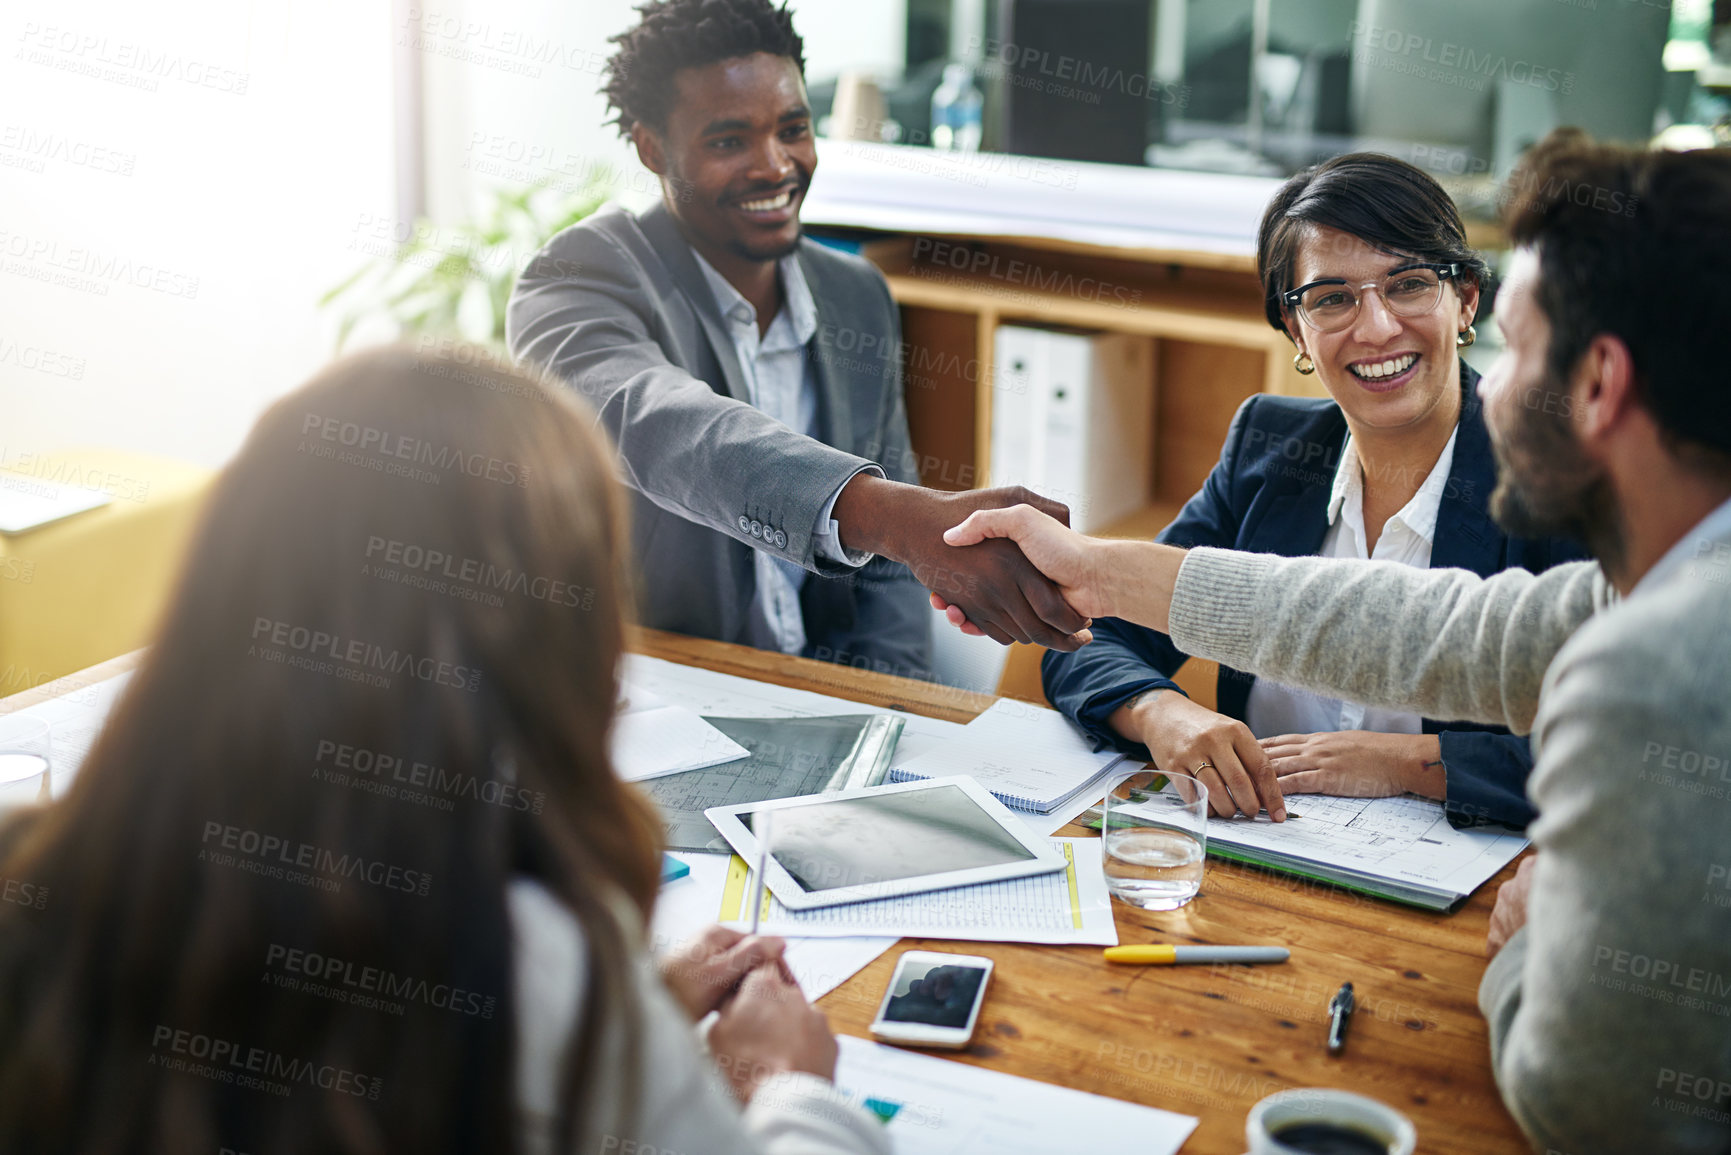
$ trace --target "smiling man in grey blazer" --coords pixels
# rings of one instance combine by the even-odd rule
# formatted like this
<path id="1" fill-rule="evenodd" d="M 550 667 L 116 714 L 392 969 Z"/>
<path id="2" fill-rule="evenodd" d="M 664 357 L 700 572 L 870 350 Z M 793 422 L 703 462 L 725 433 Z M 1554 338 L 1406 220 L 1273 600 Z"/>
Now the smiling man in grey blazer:
<path id="1" fill-rule="evenodd" d="M 971 511 L 1032 501 L 1062 518 L 1064 509 L 1017 488 L 946 494 L 920 487 L 902 398 L 899 317 L 882 276 L 869 263 L 802 239 L 798 211 L 817 164 L 800 44 L 787 12 L 761 0 L 661 0 L 643 6 L 639 25 L 617 37 L 606 92 L 641 160 L 662 179 L 663 202 L 643 214 L 606 211 L 559 234 L 528 264 L 508 307 L 508 339 L 513 357 L 545 364 L 591 402 L 617 445 L 635 500 L 632 534 L 642 573 L 639 613 L 644 625 L 919 677 L 930 677 L 928 587 L 961 605 L 995 638 L 1075 648 L 1085 624 L 1010 542 L 987 554 L 950 548 L 941 532 Z"/>

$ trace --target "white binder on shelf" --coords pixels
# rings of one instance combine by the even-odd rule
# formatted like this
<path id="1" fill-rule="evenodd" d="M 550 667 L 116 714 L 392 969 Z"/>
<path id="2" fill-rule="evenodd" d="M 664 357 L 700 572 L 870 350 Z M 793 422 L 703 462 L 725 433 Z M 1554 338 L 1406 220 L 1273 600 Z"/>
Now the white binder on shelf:
<path id="1" fill-rule="evenodd" d="M 1044 330 L 1018 326 L 1000 326 L 995 333 L 989 474 L 986 484 L 993 486 L 1020 484 L 1034 488 L 1042 473 L 1043 444 L 1036 448 L 1033 431 L 1038 400 L 1034 394 L 1036 383 L 1046 380 Z"/>
<path id="2" fill-rule="evenodd" d="M 1084 532 L 1095 531 L 1148 505 L 1152 488 L 1152 454 L 1155 381 L 1152 338 L 1129 334 L 1098 334 L 1059 329 L 1004 325 L 996 329 L 990 470 L 992 485 L 1020 484 L 1070 506 L 1072 527 Z"/>

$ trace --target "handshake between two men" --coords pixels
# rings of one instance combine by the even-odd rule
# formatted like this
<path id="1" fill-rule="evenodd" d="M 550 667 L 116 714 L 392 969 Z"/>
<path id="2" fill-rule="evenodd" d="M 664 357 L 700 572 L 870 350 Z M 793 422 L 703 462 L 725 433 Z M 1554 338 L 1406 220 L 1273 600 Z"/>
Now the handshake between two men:
<path id="1" fill-rule="evenodd" d="M 933 596 L 934 605 L 949 606 L 957 621 L 966 620 L 966 631 L 1006 645 L 1017 641 L 1069 653 L 1091 640 L 1088 621 L 1012 540 L 972 539 L 963 550 L 945 536 L 949 530 L 988 511 L 1003 512 L 1013 508 L 1036 512 L 1055 525 L 1068 526 L 1069 508 L 1018 486 L 958 492 L 937 491 L 860 473 L 841 490 L 833 508 L 844 548 L 881 555 L 904 565 Z"/>
<path id="2" fill-rule="evenodd" d="M 1157 543 L 1092 539 L 1068 528 L 1068 508 L 1017 486 L 959 493 L 933 493 L 914 518 L 872 530 L 906 540 L 899 557 L 930 592 L 932 605 L 966 634 L 989 637 L 1000 643 L 1026 642 L 1069 653 L 1092 641 L 1091 623 L 1097 617 L 1118 617 L 1166 633 L 1171 594 L 1185 550 Z M 1274 822 L 1287 816 L 1275 762 L 1244 724 L 1204 708 L 1175 693 L 1162 692 L 1142 728 L 1146 743 L 1164 768 L 1193 770 L 1209 789 L 1211 810 L 1223 816 L 1267 810 Z M 1160 742 L 1149 732 L 1157 727 L 1166 732 Z M 838 500 L 837 515 L 849 523 Z"/>

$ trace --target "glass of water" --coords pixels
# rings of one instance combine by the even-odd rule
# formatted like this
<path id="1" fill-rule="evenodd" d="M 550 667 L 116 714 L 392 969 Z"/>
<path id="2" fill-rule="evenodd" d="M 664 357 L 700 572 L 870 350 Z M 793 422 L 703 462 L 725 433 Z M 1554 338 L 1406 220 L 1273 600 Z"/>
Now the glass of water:
<path id="1" fill-rule="evenodd" d="M 1206 785 L 1187 775 L 1140 770 L 1118 778 L 1106 796 L 1102 814 L 1105 876 L 1109 892 L 1128 904 L 1150 910 L 1171 910 L 1184 906 L 1199 893 L 1204 869 L 1208 805 Z"/>
<path id="2" fill-rule="evenodd" d="M 44 719 L 20 714 L 0 715 L 0 810 L 45 800 L 50 759 L 50 726 Z"/>

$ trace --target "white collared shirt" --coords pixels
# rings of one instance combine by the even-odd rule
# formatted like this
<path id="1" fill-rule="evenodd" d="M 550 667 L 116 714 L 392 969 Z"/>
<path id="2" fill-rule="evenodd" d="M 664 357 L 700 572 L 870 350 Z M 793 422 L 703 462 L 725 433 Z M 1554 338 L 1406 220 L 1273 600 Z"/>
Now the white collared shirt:
<path id="1" fill-rule="evenodd" d="M 1394 561 L 1419 568 L 1429 568 L 1440 506 L 1450 472 L 1458 431 L 1458 425 L 1422 484 L 1406 505 L 1386 521 L 1373 551 L 1367 551 L 1363 506 L 1364 486 L 1363 471 L 1350 433 L 1342 450 L 1328 506 L 1329 529 L 1316 556 Z M 1266 679 L 1259 679 L 1251 686 L 1246 706 L 1246 723 L 1256 737 L 1349 730 L 1412 734 L 1422 733 L 1422 718 L 1419 714 L 1376 707 L 1324 696 Z"/>
<path id="2" fill-rule="evenodd" d="M 818 431 L 818 391 L 810 345 L 818 325 L 815 303 L 796 256 L 788 255 L 777 262 L 784 304 L 760 339 L 755 308 L 693 248 L 693 255 L 712 291 L 718 310 L 728 327 L 753 406 L 798 433 L 815 438 Z M 787 653 L 800 653 L 808 641 L 798 598 L 808 572 L 795 563 L 762 550 L 754 550 L 756 596 L 748 622 L 748 644 Z M 832 509 L 846 481 L 832 493 L 820 512 L 814 530 L 814 551 L 826 560 L 857 567 L 869 562 L 871 554 L 843 550 Z"/>
<path id="3" fill-rule="evenodd" d="M 1657 588 L 1687 568 L 1691 575 L 1722 582 L 1731 560 L 1723 540 L 1731 537 L 1731 499 L 1716 508 L 1680 538 L 1642 577 L 1630 591 L 1631 598 L 1645 591 Z"/>

